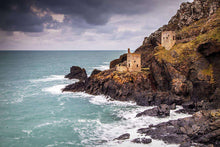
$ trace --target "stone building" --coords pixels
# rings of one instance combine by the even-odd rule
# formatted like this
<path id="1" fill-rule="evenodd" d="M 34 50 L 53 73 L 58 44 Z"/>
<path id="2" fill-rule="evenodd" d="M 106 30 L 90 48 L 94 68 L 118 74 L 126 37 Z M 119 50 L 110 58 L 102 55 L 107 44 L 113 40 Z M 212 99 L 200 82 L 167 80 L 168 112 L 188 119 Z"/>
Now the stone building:
<path id="1" fill-rule="evenodd" d="M 165 47 L 166 50 L 169 50 L 175 45 L 176 41 L 176 36 L 175 31 L 163 31 L 161 37 L 161 44 L 164 48 Z"/>
<path id="2" fill-rule="evenodd" d="M 141 54 L 133 53 L 130 52 L 130 49 L 128 49 L 127 58 L 127 67 L 129 72 L 134 71 L 141 71 Z"/>
<path id="3" fill-rule="evenodd" d="M 141 54 L 133 53 L 130 52 L 130 49 L 128 49 L 127 58 L 127 66 L 120 64 L 119 64 L 116 66 L 116 70 L 120 72 L 130 72 L 137 71 L 141 71 Z"/>

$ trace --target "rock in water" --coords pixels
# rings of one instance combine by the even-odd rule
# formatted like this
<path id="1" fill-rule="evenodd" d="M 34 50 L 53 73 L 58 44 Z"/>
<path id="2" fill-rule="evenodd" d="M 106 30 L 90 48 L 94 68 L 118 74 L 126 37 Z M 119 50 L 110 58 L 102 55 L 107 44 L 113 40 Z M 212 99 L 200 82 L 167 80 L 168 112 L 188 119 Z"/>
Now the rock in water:
<path id="1" fill-rule="evenodd" d="M 152 142 L 152 139 L 142 138 L 135 138 L 137 139 L 133 139 L 131 142 L 135 143 L 139 143 L 148 144 Z"/>
<path id="2" fill-rule="evenodd" d="M 124 134 L 114 139 L 115 140 L 125 140 L 130 138 L 130 134 L 129 133 L 125 133 L 127 134 Z"/>
<path id="3" fill-rule="evenodd" d="M 197 143 L 201 143 L 201 146 L 207 146 L 212 143 L 215 147 L 220 146 L 219 135 L 220 137 L 220 109 L 216 109 L 214 110 L 203 110 L 196 113 L 191 117 L 175 120 L 169 120 L 171 121 L 161 123 L 157 125 L 152 126 L 148 128 L 143 128 L 138 130 L 138 133 L 144 134 L 148 136 L 150 136 L 154 139 L 157 139 L 162 140 L 168 143 L 179 143 L 183 144 L 180 146 L 191 146 L 193 142 Z"/>
<path id="4" fill-rule="evenodd" d="M 161 104 L 161 105 L 152 109 L 149 109 L 137 114 L 136 117 L 145 116 L 152 116 L 165 117 L 170 115 L 170 108 L 169 106 L 165 104 Z"/>
<path id="5" fill-rule="evenodd" d="M 73 79 L 86 80 L 87 78 L 86 70 L 83 68 L 83 69 L 77 66 L 72 66 L 70 69 L 70 73 L 64 77 L 66 78 Z"/>
<path id="6" fill-rule="evenodd" d="M 158 106 L 158 112 L 157 116 L 164 117 L 171 115 L 170 114 L 170 107 L 166 104 L 160 104 L 162 105 Z"/>

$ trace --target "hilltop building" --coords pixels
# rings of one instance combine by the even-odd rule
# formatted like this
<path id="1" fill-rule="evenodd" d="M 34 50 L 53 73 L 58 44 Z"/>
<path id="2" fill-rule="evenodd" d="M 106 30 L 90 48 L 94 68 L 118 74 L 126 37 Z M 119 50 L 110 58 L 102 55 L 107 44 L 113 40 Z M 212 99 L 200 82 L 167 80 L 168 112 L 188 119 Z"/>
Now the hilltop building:
<path id="1" fill-rule="evenodd" d="M 141 71 L 141 54 L 133 53 L 130 52 L 130 49 L 128 49 L 127 58 L 127 64 L 126 66 L 119 64 L 116 66 L 116 70 L 122 72 L 128 72 Z"/>
<path id="2" fill-rule="evenodd" d="M 175 45 L 176 41 L 176 36 L 175 31 L 163 31 L 161 35 L 161 44 L 164 48 L 165 47 L 166 50 L 169 50 Z"/>

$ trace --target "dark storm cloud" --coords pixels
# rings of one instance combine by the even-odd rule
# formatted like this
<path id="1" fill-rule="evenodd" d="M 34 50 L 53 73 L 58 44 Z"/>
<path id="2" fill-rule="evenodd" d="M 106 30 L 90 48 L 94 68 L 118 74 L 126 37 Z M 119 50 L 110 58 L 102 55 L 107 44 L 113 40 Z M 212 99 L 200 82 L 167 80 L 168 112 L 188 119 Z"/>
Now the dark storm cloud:
<path id="1" fill-rule="evenodd" d="M 59 14 L 63 14 L 71 16 L 72 18 L 77 17 L 84 19 L 88 24 L 97 25 L 102 25 L 108 22 L 109 18 L 114 14 L 128 14 L 126 15 L 136 14 L 149 11 L 155 3 L 155 0 L 102 0 L 71 0 L 73 1 L 67 0 L 38 0 L 36 4 L 36 6 L 45 10 L 49 9 L 54 12 Z"/>
<path id="2" fill-rule="evenodd" d="M 157 0 L 96 0 L 0 0 L 0 15 L 1 19 L 0 23 L 0 27 L 2 30 L 11 31 L 36 32 L 42 32 L 44 27 L 43 24 L 45 23 L 49 24 L 45 27 L 55 29 L 60 25 L 57 21 L 52 21 L 52 16 L 40 17 L 32 10 L 32 7 L 35 7 L 40 10 L 48 12 L 52 12 L 56 14 L 62 14 L 66 15 L 69 20 L 69 24 L 77 24 L 75 21 L 81 20 L 81 22 L 85 22 L 89 25 L 83 24 L 84 25 L 78 24 L 78 26 L 87 28 L 90 25 L 103 25 L 107 23 L 110 17 L 115 14 L 131 15 L 132 14 L 146 13 L 146 12 L 151 10 L 152 6 L 154 6 Z"/>
<path id="3" fill-rule="evenodd" d="M 31 11 L 31 6 L 34 4 L 30 1 L 26 0 L 1 0 L 0 3 L 0 17 L 1 19 L 0 24 L 0 28 L 7 31 L 14 31 L 33 32 L 39 32 L 43 30 L 43 21 L 35 14 Z"/>

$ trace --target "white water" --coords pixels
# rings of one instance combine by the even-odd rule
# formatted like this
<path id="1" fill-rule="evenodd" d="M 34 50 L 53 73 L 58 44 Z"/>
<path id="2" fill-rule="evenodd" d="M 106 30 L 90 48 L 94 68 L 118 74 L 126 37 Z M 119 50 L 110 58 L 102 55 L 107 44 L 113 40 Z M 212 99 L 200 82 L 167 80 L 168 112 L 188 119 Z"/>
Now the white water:
<path id="1" fill-rule="evenodd" d="M 65 80 L 64 75 L 49 75 L 51 76 L 46 76 L 40 79 L 34 79 L 29 81 L 34 83 L 38 82 L 45 82 L 54 81 L 61 80 Z"/>
<path id="2" fill-rule="evenodd" d="M 110 98 L 103 95 L 94 96 L 83 92 L 76 92 L 71 94 L 74 97 L 79 97 L 85 99 L 89 99 L 89 102 L 95 105 L 106 105 L 117 106 L 114 113 L 120 118 L 123 120 L 108 124 L 104 123 L 103 123 L 98 119 L 94 120 L 84 119 L 79 119 L 78 122 L 81 123 L 94 123 L 98 125 L 96 129 L 96 135 L 100 137 L 101 140 L 104 140 L 109 141 L 104 145 L 107 146 L 127 146 L 131 147 L 142 146 L 147 146 L 145 145 L 132 143 L 131 141 L 136 138 L 142 138 L 143 136 L 137 132 L 138 129 L 147 127 L 151 124 L 155 125 L 160 123 L 169 121 L 170 120 L 176 120 L 180 118 L 190 117 L 192 115 L 178 113 L 174 112 L 176 111 L 183 108 L 181 106 L 177 106 L 176 110 L 171 110 L 170 112 L 170 116 L 165 118 L 160 118 L 148 116 L 136 117 L 137 114 L 144 111 L 144 110 L 154 108 L 152 107 L 144 107 L 138 106 L 133 102 L 129 102 L 111 101 Z M 174 144 L 165 144 L 163 141 L 159 140 L 152 140 L 152 143 L 148 144 L 148 146 L 152 147 L 159 146 L 164 146 L 175 147 L 180 145 Z M 46 90 L 46 91 L 51 93 L 52 94 L 61 94 L 61 88 L 66 85 L 56 85 L 47 89 Z M 129 133 L 131 138 L 124 141 L 114 141 L 113 139 L 123 134 L 125 133 Z M 91 137 L 90 139 L 86 139 L 85 138 L 84 143 L 91 141 Z M 126 107 L 131 107 L 133 108 L 126 109 Z M 120 108 L 123 107 L 123 109 Z"/>

